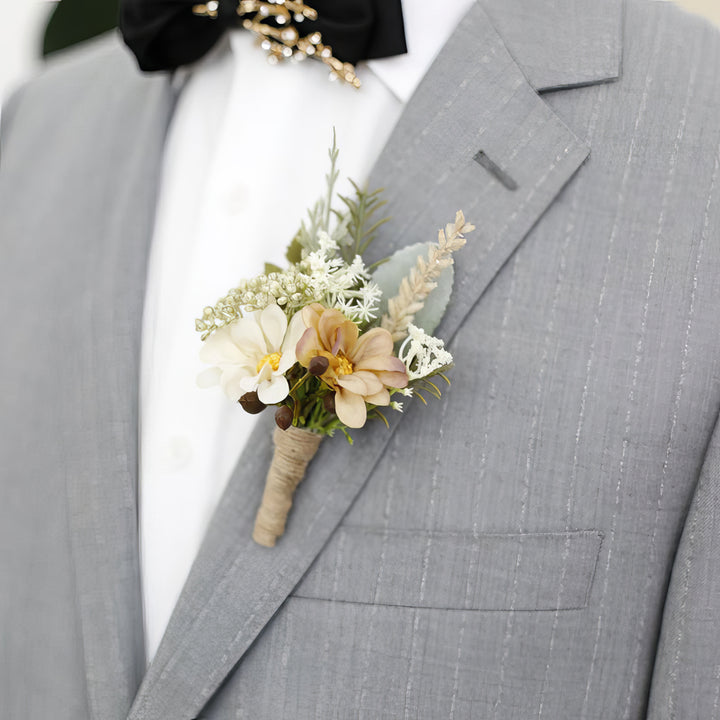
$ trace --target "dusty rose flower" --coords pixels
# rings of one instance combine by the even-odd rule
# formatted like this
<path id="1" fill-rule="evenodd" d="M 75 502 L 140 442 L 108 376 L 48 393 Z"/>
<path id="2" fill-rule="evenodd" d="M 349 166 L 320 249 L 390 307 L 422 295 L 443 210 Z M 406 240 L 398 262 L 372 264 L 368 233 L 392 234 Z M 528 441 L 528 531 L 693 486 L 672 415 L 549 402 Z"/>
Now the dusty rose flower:
<path id="1" fill-rule="evenodd" d="M 296 356 L 301 365 L 307 368 L 313 358 L 319 356 L 327 358 L 329 362 L 327 370 L 318 377 L 335 391 L 335 409 L 339 419 L 348 427 L 359 428 L 365 424 L 367 417 L 366 402 L 376 406 L 387 406 L 390 402 L 389 388 L 405 388 L 409 380 L 404 363 L 393 355 L 393 342 L 389 331 L 377 327 L 360 336 L 358 327 L 338 310 L 325 308 L 315 302 L 302 310 L 302 317 L 307 327 L 296 347 Z"/>

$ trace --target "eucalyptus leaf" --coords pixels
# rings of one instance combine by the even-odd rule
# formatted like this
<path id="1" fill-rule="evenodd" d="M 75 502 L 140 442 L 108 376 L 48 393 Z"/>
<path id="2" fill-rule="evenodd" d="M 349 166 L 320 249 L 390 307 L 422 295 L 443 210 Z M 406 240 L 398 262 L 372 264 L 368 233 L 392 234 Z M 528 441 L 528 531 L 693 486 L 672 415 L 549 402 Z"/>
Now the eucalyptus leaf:
<path id="1" fill-rule="evenodd" d="M 419 256 L 427 257 L 429 249 L 433 243 L 418 243 L 399 250 L 375 270 L 372 277 L 382 291 L 382 300 L 380 304 L 380 316 L 387 312 L 388 299 L 397 296 L 402 278 L 407 276 L 415 265 Z M 423 329 L 426 333 L 431 335 L 439 324 L 445 312 L 451 296 L 454 277 L 454 270 L 452 264 L 442 272 L 437 282 L 437 286 L 426 299 L 424 307 L 416 314 L 413 324 Z"/>

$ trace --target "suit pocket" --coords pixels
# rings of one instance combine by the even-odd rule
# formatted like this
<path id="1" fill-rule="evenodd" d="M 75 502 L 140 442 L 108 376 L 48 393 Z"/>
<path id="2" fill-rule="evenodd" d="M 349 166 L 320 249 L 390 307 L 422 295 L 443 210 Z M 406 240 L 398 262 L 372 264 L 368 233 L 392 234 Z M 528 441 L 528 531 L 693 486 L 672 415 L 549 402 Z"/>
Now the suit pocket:
<path id="1" fill-rule="evenodd" d="M 406 530 L 390 530 L 348 526 L 341 526 L 294 591 L 295 597 L 379 605 L 468 610 L 579 610 L 587 605 L 602 540 L 602 534 L 593 530 L 550 533 L 484 534 Z"/>

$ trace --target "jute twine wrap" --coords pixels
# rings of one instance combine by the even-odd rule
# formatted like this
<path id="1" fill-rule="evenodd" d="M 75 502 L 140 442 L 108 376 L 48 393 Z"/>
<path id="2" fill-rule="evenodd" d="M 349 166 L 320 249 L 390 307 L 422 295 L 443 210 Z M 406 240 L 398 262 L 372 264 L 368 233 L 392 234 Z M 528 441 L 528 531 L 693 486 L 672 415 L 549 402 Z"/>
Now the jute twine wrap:
<path id="1" fill-rule="evenodd" d="M 294 492 L 305 474 L 307 466 L 317 451 L 324 436 L 291 426 L 286 430 L 275 428 L 273 437 L 275 448 L 272 462 L 267 477 L 261 505 L 257 513 L 253 533 L 253 540 L 262 546 L 273 547 L 277 539 L 284 533 L 287 516 L 291 506 Z"/>

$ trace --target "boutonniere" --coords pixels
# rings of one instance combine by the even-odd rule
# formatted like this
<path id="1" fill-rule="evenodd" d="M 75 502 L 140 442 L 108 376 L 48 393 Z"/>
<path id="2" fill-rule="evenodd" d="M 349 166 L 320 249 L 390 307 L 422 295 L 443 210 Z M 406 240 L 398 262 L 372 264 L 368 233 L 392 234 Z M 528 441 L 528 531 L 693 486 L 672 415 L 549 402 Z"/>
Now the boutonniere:
<path id="1" fill-rule="evenodd" d="M 380 191 L 368 192 L 353 184 L 354 196 L 336 196 L 338 149 L 332 143 L 326 195 L 314 205 L 287 250 L 288 268 L 267 265 L 263 275 L 242 281 L 213 306 L 205 308 L 195 327 L 202 335 L 201 360 L 211 366 L 197 378 L 200 386 L 220 385 L 229 398 L 253 415 L 275 406 L 274 453 L 252 537 L 261 545 L 272 547 L 284 531 L 294 492 L 323 439 L 340 432 L 352 443 L 351 432 L 376 419 L 390 426 L 384 410 L 403 411 L 402 397 L 416 395 L 427 405 L 425 394 L 441 396 L 434 376 L 445 379 L 453 359 L 440 339 L 432 336 L 444 313 L 451 294 L 453 277 L 453 254 L 465 245 L 465 234 L 474 229 L 459 210 L 454 221 L 438 232 L 437 242 L 419 243 L 403 248 L 384 261 L 368 267 L 362 257 L 386 219 L 376 217 L 384 204 Z"/>

